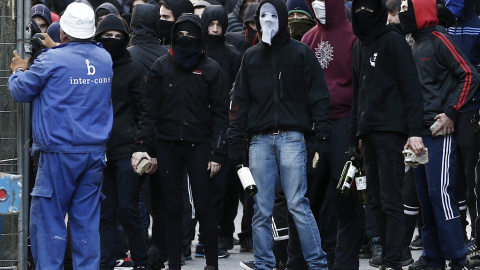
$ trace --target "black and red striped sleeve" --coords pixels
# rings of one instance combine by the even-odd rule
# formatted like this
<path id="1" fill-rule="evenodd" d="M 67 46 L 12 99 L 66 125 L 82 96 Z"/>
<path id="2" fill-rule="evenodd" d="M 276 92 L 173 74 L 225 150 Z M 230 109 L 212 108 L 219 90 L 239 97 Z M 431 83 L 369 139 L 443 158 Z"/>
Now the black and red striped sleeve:
<path id="1" fill-rule="evenodd" d="M 476 70 L 470 62 L 458 48 L 457 44 L 443 34 L 437 32 L 433 32 L 434 36 L 440 40 L 441 44 L 439 53 L 443 63 L 446 65 L 459 81 L 459 83 L 452 98 L 448 101 L 448 105 L 444 110 L 445 114 L 450 118 L 455 121 L 458 117 L 460 110 L 465 107 L 468 103 L 475 95 L 480 82 L 479 76 Z"/>

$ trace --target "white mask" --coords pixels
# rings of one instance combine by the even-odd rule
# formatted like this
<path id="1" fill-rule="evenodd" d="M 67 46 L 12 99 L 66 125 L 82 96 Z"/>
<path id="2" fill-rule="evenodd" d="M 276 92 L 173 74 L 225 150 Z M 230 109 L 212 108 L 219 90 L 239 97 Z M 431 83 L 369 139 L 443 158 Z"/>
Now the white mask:
<path id="1" fill-rule="evenodd" d="M 314 11 L 316 17 L 320 22 L 321 24 L 325 24 L 326 20 L 326 13 L 325 2 L 319 1 L 313 1 L 312 3 L 312 7 Z"/>
<path id="2" fill-rule="evenodd" d="M 262 42 L 266 43 L 270 45 L 273 38 L 277 33 L 279 29 L 278 13 L 277 13 L 276 9 L 271 3 L 266 3 L 261 6 L 260 11 L 260 17 L 259 19 L 261 28 L 262 36 Z"/>

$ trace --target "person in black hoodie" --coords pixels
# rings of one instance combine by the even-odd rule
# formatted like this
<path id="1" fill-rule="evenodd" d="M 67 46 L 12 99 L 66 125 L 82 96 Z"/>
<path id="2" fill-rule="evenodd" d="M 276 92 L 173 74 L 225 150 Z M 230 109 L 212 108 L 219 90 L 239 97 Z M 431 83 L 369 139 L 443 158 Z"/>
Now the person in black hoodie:
<path id="1" fill-rule="evenodd" d="M 275 187 L 281 183 L 288 205 L 288 209 L 297 229 L 304 257 L 308 264 L 309 269 L 327 269 L 326 253 L 322 250 L 320 235 L 308 201 L 305 196 L 307 186 L 306 169 L 306 156 L 304 133 L 310 131 L 314 126 L 315 140 L 313 151 L 319 153 L 320 160 L 325 160 L 324 152 L 328 151 L 330 138 L 329 105 L 329 95 L 322 69 L 312 50 L 306 45 L 290 38 L 288 27 L 288 12 L 285 2 L 281 0 L 262 0 L 255 13 L 254 20 L 263 42 L 248 50 L 245 54 L 235 83 L 230 120 L 230 127 L 228 131 L 229 157 L 239 164 L 244 162 L 244 138 L 251 136 L 249 155 L 249 165 L 259 192 L 254 196 L 253 241 L 254 245 L 255 269 L 261 270 L 275 268 L 276 262 L 272 249 L 273 241 L 271 222 L 275 196 Z"/>
<path id="2" fill-rule="evenodd" d="M 206 27 L 206 55 L 219 63 L 226 75 L 229 86 L 233 85 L 240 65 L 241 58 L 241 54 L 234 46 L 230 45 L 225 42 L 225 35 L 228 24 L 227 13 L 223 6 L 216 5 L 205 7 L 201 17 Z M 232 213 L 236 214 L 239 200 L 239 180 L 233 163 L 228 159 L 226 159 L 222 169 L 219 174 L 215 176 L 216 190 L 215 195 L 212 199 L 212 203 L 217 221 L 219 224 L 219 249 L 224 250 L 228 250 L 233 248 L 233 236 L 234 230 L 233 221 L 229 217 L 235 217 Z M 219 221 L 223 221 L 221 225 Z"/>
<path id="3" fill-rule="evenodd" d="M 106 197 L 101 203 L 100 235 L 101 245 L 101 256 L 100 269 L 114 269 L 116 260 L 117 210 L 122 214 L 122 225 L 128 237 L 129 248 L 135 264 L 133 269 L 147 269 L 148 258 L 144 233 L 139 212 L 139 197 L 140 177 L 131 169 L 130 160 L 142 104 L 142 96 L 144 88 L 144 70 L 139 63 L 133 60 L 126 48 L 129 42 L 127 30 L 123 22 L 117 15 L 109 14 L 98 25 L 95 35 L 95 40 L 101 42 L 103 46 L 111 55 L 113 62 L 112 99 L 114 118 L 111 135 L 107 145 L 107 166 L 104 170 L 104 176 L 102 188 L 102 193 Z M 156 166 L 155 164 L 147 173 L 153 172 Z"/>
<path id="4" fill-rule="evenodd" d="M 401 149 L 410 147 L 418 155 L 425 151 L 421 137 L 423 108 L 421 87 L 416 73 L 411 51 L 404 37 L 391 25 L 387 25 L 387 10 L 383 0 L 354 0 L 352 4 L 352 24 L 354 33 L 360 40 L 354 44 L 353 98 L 349 138 L 349 153 L 357 159 L 361 159 L 359 147 L 363 150 L 364 164 L 368 177 L 369 201 L 377 220 L 383 250 L 381 258 L 381 268 L 401 269 L 402 246 L 405 227 L 401 189 L 405 168 Z"/>
<path id="5" fill-rule="evenodd" d="M 160 3 L 161 7 L 160 8 L 160 19 L 159 23 L 160 31 L 160 38 L 162 45 L 168 48 L 171 42 L 171 32 L 174 24 L 176 20 L 180 17 L 182 13 L 193 13 L 194 11 L 193 4 L 188 0 L 161 0 Z"/>
<path id="6" fill-rule="evenodd" d="M 130 27 L 132 32 L 131 45 L 128 49 L 132 58 L 141 64 L 147 73 L 150 69 L 152 64 L 160 57 L 168 53 L 167 49 L 161 46 L 159 39 L 160 33 L 159 25 L 158 23 L 160 19 L 159 8 L 149 4 L 140 4 L 133 10 L 132 19 Z"/>
<path id="7" fill-rule="evenodd" d="M 437 18 L 436 0 L 411 1 L 403 0 L 399 16 L 403 31 L 411 34 L 415 41 L 412 50 L 424 97 L 424 109 L 422 131 L 423 140 L 429 151 L 429 162 L 414 169 L 417 192 L 421 206 L 423 219 L 422 236 L 424 248 L 422 256 L 423 262 L 417 267 L 443 269 L 446 260 L 450 261 L 450 269 L 463 269 L 465 264 L 466 252 L 460 217 L 453 192 L 456 181 L 456 151 L 458 131 L 458 125 L 463 112 L 474 102 L 474 98 L 478 93 L 478 88 L 480 81 L 477 71 L 450 36 L 441 33 L 436 30 Z M 469 124 L 465 119 L 459 123 Z"/>
<path id="8" fill-rule="evenodd" d="M 193 14 L 183 14 L 175 23 L 172 30 L 172 45 L 168 54 L 161 57 L 153 64 L 147 77 L 143 110 L 132 158 L 132 165 L 135 170 L 142 158 L 152 159 L 147 153 L 151 144 L 155 143 L 159 167 L 159 175 L 163 196 L 167 202 L 166 211 L 166 221 L 168 260 L 170 269 L 181 269 L 182 239 L 182 213 L 184 208 L 182 196 L 182 176 L 186 166 L 192 190 L 196 217 L 199 222 L 205 250 L 207 269 L 218 269 L 217 244 L 217 226 L 211 206 L 211 179 L 220 169 L 225 151 L 222 141 L 228 124 L 228 84 L 224 73 L 218 63 L 204 55 L 204 35 L 203 24 L 200 18 Z"/>
<path id="9" fill-rule="evenodd" d="M 243 30 L 236 32 L 230 32 L 226 33 L 225 38 L 226 42 L 232 45 L 237 48 L 240 52 L 242 56 L 248 48 L 253 46 L 258 43 L 258 37 L 254 19 L 255 10 L 257 9 L 259 3 L 254 3 L 249 5 L 245 11 L 244 15 Z"/>

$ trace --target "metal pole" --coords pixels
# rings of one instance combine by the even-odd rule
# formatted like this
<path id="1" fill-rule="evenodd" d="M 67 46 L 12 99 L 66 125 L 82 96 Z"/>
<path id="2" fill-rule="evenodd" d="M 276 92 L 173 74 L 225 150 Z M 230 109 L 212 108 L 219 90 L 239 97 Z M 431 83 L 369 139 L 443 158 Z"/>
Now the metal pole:
<path id="1" fill-rule="evenodd" d="M 29 189 L 29 141 L 31 130 L 30 107 L 30 103 L 25 103 L 19 105 L 18 126 L 18 135 L 19 139 L 18 144 L 18 169 L 22 176 L 22 199 L 19 216 L 18 217 L 18 230 L 19 234 L 18 241 L 18 269 L 23 270 L 27 270 L 27 257 L 28 221 L 29 211 L 28 207 Z M 26 31 L 26 27 L 30 22 L 30 16 L 31 0 L 18 0 L 17 19 L 17 50 L 21 56 L 25 58 L 29 54 L 31 53 L 30 46 L 30 34 Z"/>

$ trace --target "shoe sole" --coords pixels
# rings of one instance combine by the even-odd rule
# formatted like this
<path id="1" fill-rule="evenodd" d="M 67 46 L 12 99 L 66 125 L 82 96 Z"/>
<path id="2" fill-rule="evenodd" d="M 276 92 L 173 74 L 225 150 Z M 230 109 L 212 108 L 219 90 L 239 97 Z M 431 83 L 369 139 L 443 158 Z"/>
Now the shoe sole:
<path id="1" fill-rule="evenodd" d="M 240 262 L 240 265 L 243 269 L 248 270 L 254 270 L 254 269 L 248 266 L 242 262 Z"/>
<path id="2" fill-rule="evenodd" d="M 423 246 L 421 247 L 414 246 L 410 246 L 408 247 L 412 250 L 423 250 Z"/>
<path id="3" fill-rule="evenodd" d="M 230 254 L 228 253 L 224 255 L 219 255 L 218 258 L 226 258 L 230 256 Z"/>

